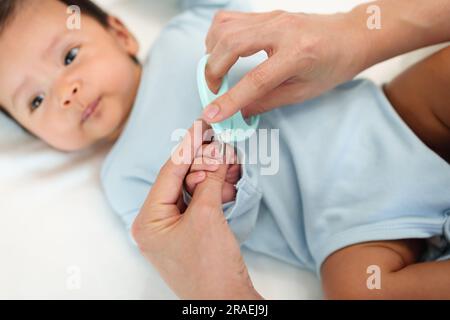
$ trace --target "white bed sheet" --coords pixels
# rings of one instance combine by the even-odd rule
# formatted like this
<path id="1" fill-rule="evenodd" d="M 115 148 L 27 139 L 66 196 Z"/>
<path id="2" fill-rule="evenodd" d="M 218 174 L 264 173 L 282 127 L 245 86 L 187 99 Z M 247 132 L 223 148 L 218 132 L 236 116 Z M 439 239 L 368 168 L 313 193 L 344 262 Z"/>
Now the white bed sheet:
<path id="1" fill-rule="evenodd" d="M 0 251 L 2 256 L 0 267 L 0 299 L 11 299 L 177 299 L 154 270 L 128 241 L 123 225 L 108 206 L 100 188 L 99 172 L 102 161 L 110 146 L 75 154 L 64 154 L 48 148 L 45 144 L 30 137 L 4 117 L 0 115 Z M 256 253 L 243 251 L 256 288 L 265 298 L 278 299 L 320 299 L 322 295 L 319 280 L 311 273 Z M 99 0 L 98 2 L 120 16 L 140 40 L 143 58 L 165 22 L 177 12 L 176 1 L 120 0 Z M 295 0 L 253 0 L 258 11 L 277 9 L 311 12 L 332 12 L 345 10 L 362 1 L 356 0 L 303 1 Z M 384 82 L 432 49 L 428 49 L 390 60 L 363 73 L 378 83 Z"/>

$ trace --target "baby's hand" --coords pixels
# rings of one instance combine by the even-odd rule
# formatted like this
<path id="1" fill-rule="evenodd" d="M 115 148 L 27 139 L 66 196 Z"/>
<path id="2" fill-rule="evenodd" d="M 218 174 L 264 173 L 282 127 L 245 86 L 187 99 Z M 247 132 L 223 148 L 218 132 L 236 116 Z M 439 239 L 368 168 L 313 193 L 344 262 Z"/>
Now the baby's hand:
<path id="1" fill-rule="evenodd" d="M 206 172 L 215 172 L 219 167 L 219 165 L 224 163 L 228 165 L 227 173 L 222 191 L 222 204 L 234 200 L 236 195 L 236 190 L 235 185 L 240 178 L 240 166 L 237 162 L 236 154 L 231 146 L 224 144 L 224 148 L 223 155 L 220 154 L 219 146 L 221 145 L 216 142 L 208 144 L 205 144 L 199 149 L 199 153 L 194 160 L 193 164 L 191 166 L 189 174 L 185 177 L 185 188 L 190 195 L 193 195 L 196 186 L 204 180 L 206 176 Z"/>

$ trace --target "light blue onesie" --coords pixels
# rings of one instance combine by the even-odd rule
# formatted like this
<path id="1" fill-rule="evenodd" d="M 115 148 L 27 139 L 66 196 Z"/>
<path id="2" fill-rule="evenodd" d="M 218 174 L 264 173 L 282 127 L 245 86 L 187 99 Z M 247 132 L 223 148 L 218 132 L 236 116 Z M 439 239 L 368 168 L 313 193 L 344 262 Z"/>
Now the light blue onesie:
<path id="1" fill-rule="evenodd" d="M 243 164 L 235 202 L 226 204 L 224 212 L 230 226 L 242 245 L 319 274 L 320 267 L 326 257 L 340 248 L 365 241 L 412 238 L 433 238 L 435 244 L 429 248 L 427 259 L 446 258 L 450 233 L 450 166 L 420 141 L 395 112 L 379 87 L 364 79 L 344 84 L 314 100 L 298 105 L 284 107 L 262 115 L 259 128 L 279 129 L 280 144 L 278 172 L 273 175 L 261 175 L 262 164 Z M 205 53 L 204 40 L 214 14 L 217 9 L 250 10 L 244 0 L 184 1 L 186 10 L 167 25 L 154 45 L 145 64 L 136 102 L 125 128 L 103 165 L 101 179 L 106 196 L 113 209 L 122 219 L 129 230 L 162 166 L 178 141 L 170 138 L 175 129 L 189 128 L 202 111 L 196 85 L 196 64 Z M 234 83 L 265 58 L 260 54 L 241 62 L 230 72 L 230 83 Z"/>

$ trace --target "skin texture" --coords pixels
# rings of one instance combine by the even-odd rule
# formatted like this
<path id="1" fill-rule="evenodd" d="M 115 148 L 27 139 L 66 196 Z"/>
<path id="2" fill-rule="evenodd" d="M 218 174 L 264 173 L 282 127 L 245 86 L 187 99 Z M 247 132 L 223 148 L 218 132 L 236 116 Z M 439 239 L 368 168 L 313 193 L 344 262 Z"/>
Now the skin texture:
<path id="1" fill-rule="evenodd" d="M 384 87 L 384 91 L 402 118 L 421 140 L 450 164 L 450 89 L 450 46 L 434 54 L 403 72 Z"/>
<path id="2" fill-rule="evenodd" d="M 81 15 L 81 30 L 69 30 L 66 26 L 67 15 L 65 5 L 55 0 L 25 1 L 0 37 L 0 103 L 20 124 L 54 148 L 64 151 L 75 151 L 91 146 L 100 141 L 114 140 L 120 133 L 133 105 L 139 83 L 141 68 L 129 57 L 138 53 L 138 45 L 135 39 L 118 19 L 110 17 L 108 30 L 90 16 Z M 84 110 L 97 99 L 101 99 L 95 112 L 87 121 L 81 122 Z M 43 97 L 42 103 L 36 108 L 31 107 L 37 96 Z M 24 79 L 27 83 L 22 86 Z M 15 94 L 20 87 L 19 93 Z"/>
<path id="3" fill-rule="evenodd" d="M 331 299 L 450 299 L 450 281 L 448 275 L 450 260 L 436 262 L 416 263 L 424 244 L 419 240 L 413 239 L 406 240 L 370 242 L 347 247 L 336 252 L 329 256 L 322 267 L 322 282 L 325 298 Z M 375 264 L 380 267 L 381 288 L 369 290 L 366 284 L 368 278 L 367 267 Z"/>

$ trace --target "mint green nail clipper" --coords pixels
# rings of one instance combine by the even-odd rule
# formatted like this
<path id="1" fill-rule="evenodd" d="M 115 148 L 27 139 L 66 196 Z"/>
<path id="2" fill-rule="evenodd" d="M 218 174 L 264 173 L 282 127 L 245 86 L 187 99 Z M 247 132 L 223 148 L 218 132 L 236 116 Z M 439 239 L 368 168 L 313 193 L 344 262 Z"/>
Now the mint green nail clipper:
<path id="1" fill-rule="evenodd" d="M 259 116 L 254 116 L 249 119 L 250 125 L 245 121 L 240 111 L 239 111 L 229 118 L 221 122 L 211 124 L 214 131 L 219 142 L 223 143 L 227 143 L 243 141 L 245 140 L 255 133 L 259 123 Z M 197 79 L 198 89 L 203 109 L 207 107 L 209 104 L 229 90 L 228 75 L 224 76 L 221 86 L 217 94 L 213 93 L 209 88 L 205 76 L 205 71 L 209 55 L 205 55 L 198 63 L 197 74 Z"/>

